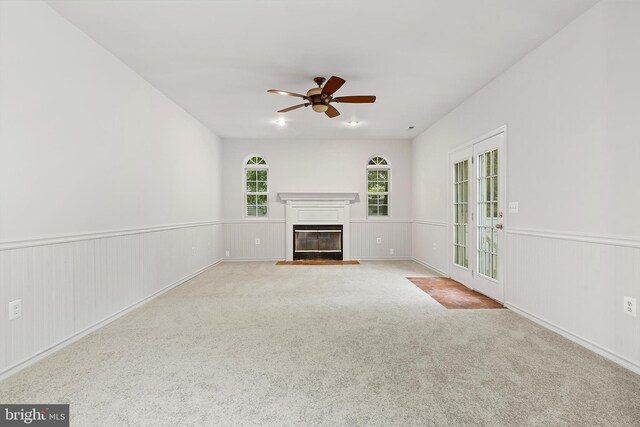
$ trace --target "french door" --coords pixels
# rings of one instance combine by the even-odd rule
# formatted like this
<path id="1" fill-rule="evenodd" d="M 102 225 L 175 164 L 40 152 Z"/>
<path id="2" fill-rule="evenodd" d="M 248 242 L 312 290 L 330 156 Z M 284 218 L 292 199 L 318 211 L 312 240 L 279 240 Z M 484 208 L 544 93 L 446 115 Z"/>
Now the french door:
<path id="1" fill-rule="evenodd" d="M 450 157 L 451 187 L 451 278 L 498 301 L 504 301 L 503 265 L 504 261 L 504 215 L 506 179 L 505 175 L 504 130 L 478 141 L 463 149 L 453 152 Z"/>

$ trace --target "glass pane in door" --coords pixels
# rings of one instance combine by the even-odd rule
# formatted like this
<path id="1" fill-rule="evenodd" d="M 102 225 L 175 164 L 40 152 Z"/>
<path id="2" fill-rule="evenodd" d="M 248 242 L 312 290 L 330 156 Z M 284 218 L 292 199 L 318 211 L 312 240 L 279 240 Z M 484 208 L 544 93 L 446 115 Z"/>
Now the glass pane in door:
<path id="1" fill-rule="evenodd" d="M 453 211 L 454 222 L 453 232 L 454 230 L 453 248 L 454 252 L 453 256 L 454 264 L 468 269 L 469 231 L 468 217 L 469 207 L 468 205 L 469 201 L 468 193 L 469 187 L 469 182 L 468 159 L 454 164 L 453 191 Z"/>
<path id="2" fill-rule="evenodd" d="M 497 258 L 498 248 L 497 233 L 495 227 L 498 221 L 498 149 L 478 155 L 478 180 L 477 184 L 478 192 L 477 204 L 478 202 L 477 235 L 478 272 L 483 275 L 493 279 L 497 279 Z"/>

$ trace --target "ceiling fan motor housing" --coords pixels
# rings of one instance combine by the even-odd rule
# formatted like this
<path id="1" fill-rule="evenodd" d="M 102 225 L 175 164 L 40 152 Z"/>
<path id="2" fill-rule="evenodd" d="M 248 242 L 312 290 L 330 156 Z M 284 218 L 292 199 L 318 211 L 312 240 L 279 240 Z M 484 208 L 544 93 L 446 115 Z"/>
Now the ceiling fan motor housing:
<path id="1" fill-rule="evenodd" d="M 322 95 L 322 90 L 321 86 L 316 88 L 313 88 L 308 91 L 306 95 L 312 103 L 312 109 L 316 112 L 323 113 L 327 111 L 328 105 L 323 102 L 326 97 Z"/>

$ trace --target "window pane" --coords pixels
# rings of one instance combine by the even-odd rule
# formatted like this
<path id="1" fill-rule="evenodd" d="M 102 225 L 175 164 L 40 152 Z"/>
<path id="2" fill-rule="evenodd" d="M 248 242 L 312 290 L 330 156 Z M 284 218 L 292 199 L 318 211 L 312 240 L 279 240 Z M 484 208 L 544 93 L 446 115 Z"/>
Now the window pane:
<path id="1" fill-rule="evenodd" d="M 388 204 L 389 198 L 387 194 L 389 191 L 389 171 L 385 169 L 367 170 L 367 189 L 368 193 L 367 204 L 368 215 L 373 216 L 388 216 L 389 210 Z M 387 165 L 386 159 L 376 156 L 368 163 L 371 165 Z"/>
<path id="2" fill-rule="evenodd" d="M 371 159 L 368 164 L 371 165 L 381 165 L 379 164 L 386 165 L 387 163 L 387 161 L 382 157 L 376 156 Z"/>
<path id="3" fill-rule="evenodd" d="M 493 175 L 498 175 L 498 150 L 494 150 L 493 153 Z"/>
<path id="4" fill-rule="evenodd" d="M 487 176 L 491 175 L 491 153 L 486 153 L 484 156 L 486 160 L 485 161 L 485 167 L 486 165 L 485 171 L 485 175 L 483 176 Z"/>
<path id="5" fill-rule="evenodd" d="M 246 216 L 266 216 L 267 210 L 267 200 L 268 198 L 266 194 L 268 190 L 268 170 L 258 167 L 254 168 L 250 165 L 266 165 L 264 159 L 258 156 L 252 156 L 247 162 L 248 167 L 245 170 L 245 189 L 246 211 Z M 265 193 L 263 194 L 248 194 L 246 193 Z"/>

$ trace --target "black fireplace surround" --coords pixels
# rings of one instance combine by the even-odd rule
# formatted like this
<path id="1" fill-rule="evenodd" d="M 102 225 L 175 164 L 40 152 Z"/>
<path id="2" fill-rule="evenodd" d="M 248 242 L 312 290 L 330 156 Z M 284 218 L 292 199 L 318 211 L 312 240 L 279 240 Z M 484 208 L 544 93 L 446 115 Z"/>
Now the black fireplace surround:
<path id="1" fill-rule="evenodd" d="M 343 260 L 343 253 L 342 249 L 343 243 L 343 225 L 293 225 L 293 260 Z"/>

